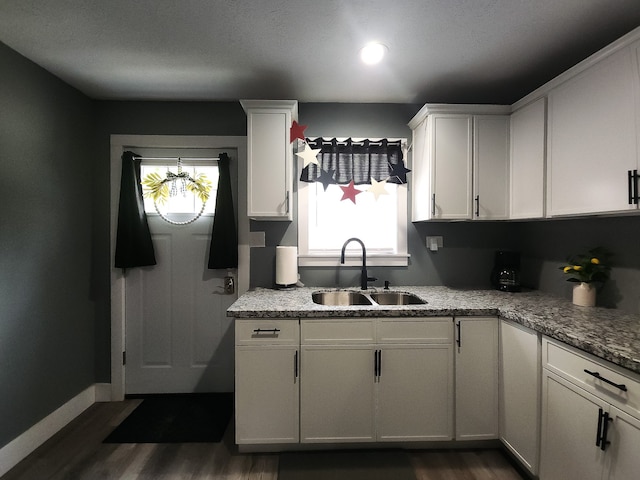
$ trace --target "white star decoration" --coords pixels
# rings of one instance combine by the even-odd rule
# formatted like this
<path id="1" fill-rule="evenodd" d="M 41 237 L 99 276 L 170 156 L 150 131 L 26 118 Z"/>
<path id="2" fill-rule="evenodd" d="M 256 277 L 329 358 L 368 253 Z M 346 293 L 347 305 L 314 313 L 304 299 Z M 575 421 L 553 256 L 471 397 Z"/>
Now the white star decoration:
<path id="1" fill-rule="evenodd" d="M 375 196 L 376 202 L 380 195 L 390 194 L 385 188 L 387 180 L 386 179 L 378 182 L 371 176 L 371 186 L 366 191 L 371 193 Z"/>
<path id="2" fill-rule="evenodd" d="M 312 149 L 309 145 L 305 143 L 305 150 L 301 152 L 296 152 L 296 155 L 302 158 L 304 163 L 304 167 L 308 166 L 311 163 L 318 164 L 317 156 L 321 149 Z"/>

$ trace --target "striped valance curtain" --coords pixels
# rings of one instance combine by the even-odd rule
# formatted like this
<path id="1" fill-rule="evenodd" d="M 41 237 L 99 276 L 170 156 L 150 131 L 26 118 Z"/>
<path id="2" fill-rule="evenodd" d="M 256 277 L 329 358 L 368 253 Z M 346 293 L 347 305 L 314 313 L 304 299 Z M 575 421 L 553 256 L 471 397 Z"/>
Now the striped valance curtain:
<path id="1" fill-rule="evenodd" d="M 371 184 L 371 177 L 377 181 L 387 180 L 388 183 L 403 183 L 397 176 L 390 177 L 391 172 L 395 165 L 403 163 L 402 141 L 385 139 L 373 140 L 366 139 L 355 141 L 350 138 L 340 142 L 337 138 L 327 139 L 321 137 L 314 139 L 305 139 L 309 148 L 321 150 L 317 156 L 318 164 L 310 164 L 301 171 L 300 181 L 307 182 L 317 182 L 323 171 L 328 172 L 336 171 L 334 178 L 337 184 L 349 184 L 353 179 L 354 185 Z"/>

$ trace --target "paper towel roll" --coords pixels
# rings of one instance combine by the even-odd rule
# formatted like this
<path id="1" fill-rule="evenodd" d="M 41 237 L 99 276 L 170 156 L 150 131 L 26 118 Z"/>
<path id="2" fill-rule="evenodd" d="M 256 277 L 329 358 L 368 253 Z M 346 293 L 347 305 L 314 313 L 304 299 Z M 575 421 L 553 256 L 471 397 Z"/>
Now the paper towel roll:
<path id="1" fill-rule="evenodd" d="M 297 252 L 297 246 L 276 246 L 276 284 L 285 286 L 288 285 L 295 285 L 298 279 Z"/>

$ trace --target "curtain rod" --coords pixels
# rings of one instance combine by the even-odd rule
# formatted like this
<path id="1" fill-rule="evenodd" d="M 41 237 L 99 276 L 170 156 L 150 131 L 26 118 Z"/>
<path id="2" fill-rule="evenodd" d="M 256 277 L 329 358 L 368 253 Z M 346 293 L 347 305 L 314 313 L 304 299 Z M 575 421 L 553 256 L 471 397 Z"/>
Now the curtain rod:
<path id="1" fill-rule="evenodd" d="M 187 161 L 194 161 L 198 160 L 203 161 L 219 161 L 219 157 L 150 157 L 134 156 L 135 159 L 145 160 L 168 161 L 176 161 L 180 160 Z"/>

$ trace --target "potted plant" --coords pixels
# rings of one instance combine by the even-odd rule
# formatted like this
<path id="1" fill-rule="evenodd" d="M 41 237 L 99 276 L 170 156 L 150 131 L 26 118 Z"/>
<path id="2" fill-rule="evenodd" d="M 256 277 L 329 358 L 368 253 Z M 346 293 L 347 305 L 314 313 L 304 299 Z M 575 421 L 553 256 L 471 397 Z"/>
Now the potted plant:
<path id="1" fill-rule="evenodd" d="M 565 274 L 570 277 L 566 281 L 578 283 L 573 287 L 573 303 L 582 306 L 595 306 L 596 298 L 596 288 L 594 284 L 603 284 L 608 280 L 611 268 L 609 264 L 610 253 L 602 247 L 596 247 L 584 253 L 569 257 L 566 264 L 560 267 Z"/>

